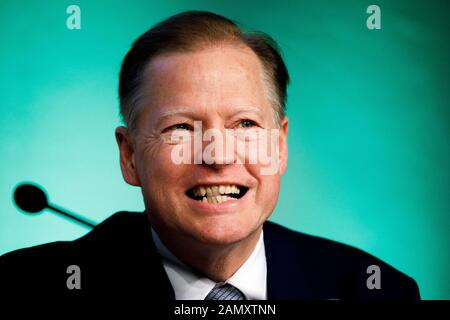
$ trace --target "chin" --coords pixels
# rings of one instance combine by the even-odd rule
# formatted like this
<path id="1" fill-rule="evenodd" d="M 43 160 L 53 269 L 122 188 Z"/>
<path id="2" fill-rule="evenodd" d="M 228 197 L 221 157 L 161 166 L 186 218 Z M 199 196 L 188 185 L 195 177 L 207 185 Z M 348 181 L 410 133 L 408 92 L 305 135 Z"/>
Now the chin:
<path id="1" fill-rule="evenodd" d="M 205 244 L 216 245 L 229 245 L 243 240 L 255 231 L 255 229 L 249 226 L 247 226 L 235 221 L 230 222 L 232 223 L 213 223 L 205 225 L 200 226 L 195 230 L 191 230 L 191 235 L 197 240 Z"/>

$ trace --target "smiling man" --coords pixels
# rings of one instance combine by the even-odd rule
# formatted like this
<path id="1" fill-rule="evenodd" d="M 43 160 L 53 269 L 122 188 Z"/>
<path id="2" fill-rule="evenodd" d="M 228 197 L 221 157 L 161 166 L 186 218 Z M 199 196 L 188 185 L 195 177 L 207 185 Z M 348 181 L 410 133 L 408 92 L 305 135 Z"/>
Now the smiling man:
<path id="1" fill-rule="evenodd" d="M 209 12 L 185 12 L 159 23 L 141 36 L 126 55 L 121 69 L 119 91 L 121 112 L 126 126 L 116 128 L 122 174 L 127 183 L 141 188 L 146 208 L 145 213 L 120 212 L 106 220 L 85 236 L 72 242 L 59 242 L 9 253 L 0 259 L 1 275 L 7 290 L 48 290 L 70 294 L 87 294 L 110 293 L 125 295 L 138 291 L 157 299 L 257 300 L 274 299 L 419 299 L 418 287 L 412 279 L 372 256 L 350 246 L 292 231 L 267 221 L 276 205 L 280 188 L 280 178 L 286 171 L 288 122 L 285 111 L 288 71 L 274 41 L 262 33 L 243 33 L 235 23 L 224 17 Z M 70 279 L 66 268 L 74 264 L 81 270 L 76 280 Z M 37 277 L 31 276 L 25 267 L 31 265 Z M 70 286 L 69 281 L 79 281 L 78 286 Z"/>

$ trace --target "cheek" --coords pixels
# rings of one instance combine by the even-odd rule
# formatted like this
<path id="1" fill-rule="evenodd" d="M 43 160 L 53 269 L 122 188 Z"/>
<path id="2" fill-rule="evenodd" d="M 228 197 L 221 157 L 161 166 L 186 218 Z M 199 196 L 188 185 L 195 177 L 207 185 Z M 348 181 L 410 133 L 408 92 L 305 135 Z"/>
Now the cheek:
<path id="1" fill-rule="evenodd" d="M 185 166 L 176 164 L 171 161 L 171 148 L 163 145 L 162 147 L 156 148 L 150 152 L 144 153 L 140 159 L 141 160 L 139 173 L 142 184 L 142 189 L 145 199 L 149 208 L 153 208 L 157 211 L 164 210 L 169 207 L 172 212 L 178 206 L 178 202 L 180 190 L 180 183 L 186 175 Z"/>
<path id="2" fill-rule="evenodd" d="M 258 181 L 256 190 L 255 195 L 255 201 L 257 206 L 266 207 L 271 207 L 275 206 L 278 197 L 280 186 L 280 177 L 279 173 L 268 175 L 261 174 L 262 169 L 266 166 L 258 165 L 250 165 L 246 167 L 249 173 Z"/>
<path id="3" fill-rule="evenodd" d="M 264 197 L 265 201 L 268 205 L 271 205 L 275 203 L 278 197 L 279 190 L 280 186 L 280 180 L 278 176 L 276 175 L 272 175 L 274 176 L 262 176 L 261 181 L 261 197 Z"/>
<path id="4" fill-rule="evenodd" d="M 170 208 L 174 210 L 176 206 L 178 192 L 177 187 L 183 177 L 183 171 L 182 166 L 174 164 L 171 160 L 171 148 L 165 145 L 161 145 L 148 148 L 142 151 L 137 158 L 137 166 L 139 178 L 141 182 L 142 191 L 147 208 L 153 208 L 157 211 L 162 210 L 166 207 Z"/>
<path id="5" fill-rule="evenodd" d="M 172 180 L 176 180 L 180 174 L 181 166 L 175 164 L 171 158 L 171 146 L 163 144 L 154 145 L 140 152 L 138 168 L 139 174 L 147 184 L 149 183 L 168 184 Z"/>

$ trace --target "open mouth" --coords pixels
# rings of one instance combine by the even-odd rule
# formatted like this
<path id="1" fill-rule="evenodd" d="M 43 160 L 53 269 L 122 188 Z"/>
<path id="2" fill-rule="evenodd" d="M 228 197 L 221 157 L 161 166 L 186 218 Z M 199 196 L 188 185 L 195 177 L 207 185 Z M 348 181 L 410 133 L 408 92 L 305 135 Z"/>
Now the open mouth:
<path id="1" fill-rule="evenodd" d="M 234 201 L 239 199 L 243 197 L 250 188 L 244 186 L 238 185 L 210 185 L 208 186 L 196 186 L 186 191 L 186 195 L 191 198 L 198 201 L 210 203 L 220 203 L 228 201 Z"/>

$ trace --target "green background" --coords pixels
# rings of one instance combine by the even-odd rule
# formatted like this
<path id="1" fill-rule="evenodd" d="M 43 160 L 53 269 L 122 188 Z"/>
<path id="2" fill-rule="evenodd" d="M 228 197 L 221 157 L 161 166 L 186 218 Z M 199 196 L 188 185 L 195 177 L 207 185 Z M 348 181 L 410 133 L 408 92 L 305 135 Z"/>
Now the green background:
<path id="1" fill-rule="evenodd" d="M 34 181 L 44 186 L 53 202 L 99 222 L 118 210 L 144 210 L 140 190 L 124 184 L 120 172 L 114 130 L 119 123 L 117 89 L 120 63 L 133 41 L 156 22 L 180 11 L 196 9 L 209 10 L 233 18 L 246 28 L 265 31 L 275 38 L 282 48 L 292 79 L 289 91 L 288 114 L 290 118 L 288 171 L 283 179 L 280 200 L 272 220 L 297 230 L 337 240 L 358 247 L 379 257 L 417 280 L 424 299 L 450 299 L 449 136 L 449 1 L 211 1 L 41 1 L 1 0 L 0 5 L 0 254 L 15 249 L 57 240 L 78 238 L 88 230 L 48 213 L 33 217 L 20 213 L 12 201 L 12 189 L 22 181 Z M 381 7 L 382 30 L 368 30 L 366 7 L 375 3 Z M 81 7 L 81 30 L 68 30 L 66 9 L 72 3 Z"/>

